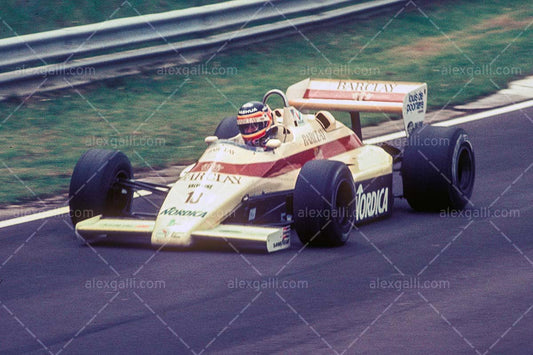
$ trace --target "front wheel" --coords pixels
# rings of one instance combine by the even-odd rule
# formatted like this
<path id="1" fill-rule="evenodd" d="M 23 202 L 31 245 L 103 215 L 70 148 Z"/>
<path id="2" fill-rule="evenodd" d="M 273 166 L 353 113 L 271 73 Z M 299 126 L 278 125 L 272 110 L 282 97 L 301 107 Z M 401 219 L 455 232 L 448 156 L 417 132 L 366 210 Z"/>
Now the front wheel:
<path id="1" fill-rule="evenodd" d="M 71 179 L 69 191 L 69 203 L 71 220 L 74 226 L 81 221 L 101 214 L 109 216 L 125 216 L 131 213 L 133 191 L 120 186 L 120 180 L 133 178 L 132 166 L 128 158 L 120 151 L 97 149 L 91 149 L 82 155 L 75 166 Z"/>
<path id="2" fill-rule="evenodd" d="M 302 243 L 317 246 L 336 246 L 344 244 L 348 239 L 355 220 L 355 192 L 353 178 L 347 166 L 343 162 L 324 160 L 314 160 L 306 163 L 301 170 L 297 179 L 294 191 L 293 209 L 294 227 Z"/>

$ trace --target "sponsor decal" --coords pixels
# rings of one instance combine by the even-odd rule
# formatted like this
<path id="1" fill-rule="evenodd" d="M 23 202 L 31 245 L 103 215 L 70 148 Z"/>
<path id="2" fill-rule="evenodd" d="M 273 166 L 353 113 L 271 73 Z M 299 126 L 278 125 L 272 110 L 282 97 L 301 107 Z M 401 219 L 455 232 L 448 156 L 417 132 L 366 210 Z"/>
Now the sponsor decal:
<path id="1" fill-rule="evenodd" d="M 304 141 L 304 146 L 314 145 L 315 144 L 326 141 L 327 139 L 325 132 L 322 130 L 314 130 L 314 131 L 302 135 L 303 143 Z"/>
<path id="2" fill-rule="evenodd" d="M 197 204 L 203 196 L 204 195 L 203 192 L 197 193 L 195 192 L 197 191 L 192 191 L 190 192 L 189 192 L 185 201 L 186 204 Z"/>
<path id="3" fill-rule="evenodd" d="M 372 100 L 374 96 L 372 93 L 366 92 L 355 92 L 352 97 L 353 97 L 353 100 L 358 101 L 372 101 Z"/>
<path id="4" fill-rule="evenodd" d="M 276 248 L 282 247 L 287 245 L 290 244 L 290 228 L 291 227 L 287 226 L 283 228 L 282 240 L 273 244 L 273 247 Z"/>
<path id="5" fill-rule="evenodd" d="M 304 121 L 301 112 L 300 112 L 296 110 L 291 108 L 290 110 L 291 114 L 296 121 L 300 124 L 304 123 Z"/>
<path id="6" fill-rule="evenodd" d="M 143 224 L 139 225 L 134 226 L 135 229 L 148 229 L 152 227 L 151 225 Z"/>
<path id="7" fill-rule="evenodd" d="M 408 103 L 406 109 L 407 109 L 407 113 L 413 112 L 415 111 L 420 112 L 423 110 L 424 106 L 424 93 L 422 92 L 417 92 L 419 93 L 409 94 L 408 97 Z"/>
<path id="8" fill-rule="evenodd" d="M 169 236 L 169 231 L 165 228 L 164 228 L 157 232 L 156 239 L 160 240 L 165 239 L 167 239 L 170 235 Z"/>
<path id="9" fill-rule="evenodd" d="M 290 240 L 288 239 L 284 239 L 284 240 L 277 242 L 273 244 L 273 247 L 276 248 L 282 247 L 290 243 Z"/>
<path id="10" fill-rule="evenodd" d="M 423 123 L 424 122 L 420 121 L 415 123 L 410 121 L 407 127 L 407 131 L 408 135 L 411 135 L 417 128 L 422 127 Z"/>
<path id="11" fill-rule="evenodd" d="M 351 91 L 374 92 L 392 92 L 398 84 L 392 83 L 372 82 L 342 81 L 342 80 L 338 82 L 337 90 Z"/>
<path id="12" fill-rule="evenodd" d="M 128 223 L 123 223 L 115 221 L 108 221 L 104 220 L 98 224 L 103 227 L 114 228 L 118 227 L 120 228 L 124 227 L 125 228 L 129 226 Z"/>
<path id="13" fill-rule="evenodd" d="M 238 113 L 240 115 L 244 115 L 251 114 L 257 112 L 258 112 L 258 108 L 254 106 L 254 103 L 252 102 L 248 102 L 242 106 Z"/>
<path id="14" fill-rule="evenodd" d="M 218 172 L 222 170 L 223 168 L 224 167 L 220 164 L 216 163 L 209 163 L 211 164 L 206 164 L 201 166 L 201 169 L 204 171 Z"/>
<path id="15" fill-rule="evenodd" d="M 247 124 L 260 123 L 262 122 L 266 119 L 262 116 L 257 116 L 259 117 L 241 118 L 238 121 L 238 122 L 241 126 L 243 124 Z"/>
<path id="16" fill-rule="evenodd" d="M 219 232 L 229 234 L 237 235 L 241 235 L 243 234 L 242 231 L 235 229 L 221 229 L 223 228 L 219 229 Z"/>
<path id="17" fill-rule="evenodd" d="M 219 173 L 211 172 L 194 172 L 192 173 L 187 173 L 183 178 L 184 180 L 191 181 L 203 181 L 216 182 L 226 184 L 241 184 L 242 176 L 227 175 Z M 203 165 L 202 168 L 203 170 Z"/>
<path id="18" fill-rule="evenodd" d="M 251 209 L 250 208 L 248 221 L 251 221 L 255 220 L 256 216 L 256 209 L 255 207 Z"/>
<path id="19" fill-rule="evenodd" d="M 182 233 L 171 232 L 171 231 L 165 228 L 164 228 L 159 231 L 158 231 L 156 235 L 156 239 L 161 241 L 170 238 L 177 239 L 181 239 L 183 235 Z"/>
<path id="20" fill-rule="evenodd" d="M 204 218 L 207 214 L 209 212 L 203 211 L 187 210 L 179 209 L 175 208 L 177 207 L 172 207 L 167 209 L 160 212 L 160 215 L 174 216 L 191 217 Z"/>
<path id="21" fill-rule="evenodd" d="M 388 212 L 388 205 L 389 187 L 384 187 L 380 189 L 364 193 L 362 183 L 357 188 L 355 203 L 356 205 L 356 221 L 361 221 L 365 219 L 374 217 Z"/>
<path id="22" fill-rule="evenodd" d="M 216 146 L 212 148 L 209 148 L 206 152 L 206 154 L 222 152 L 229 155 L 235 155 L 235 150 L 229 147 L 223 146 Z"/>
<path id="23" fill-rule="evenodd" d="M 209 190 L 213 188 L 213 185 L 211 184 L 205 184 L 193 183 L 195 184 L 190 184 L 188 185 L 188 189 L 195 189 L 200 188 L 209 189 Z"/>

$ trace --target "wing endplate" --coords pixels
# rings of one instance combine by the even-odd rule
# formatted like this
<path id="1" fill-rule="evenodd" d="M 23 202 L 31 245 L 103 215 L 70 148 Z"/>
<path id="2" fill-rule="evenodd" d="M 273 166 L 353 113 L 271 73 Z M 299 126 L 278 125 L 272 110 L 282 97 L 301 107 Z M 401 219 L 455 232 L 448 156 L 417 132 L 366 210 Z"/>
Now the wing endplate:
<path id="1" fill-rule="evenodd" d="M 212 229 L 192 232 L 193 237 L 201 238 L 216 239 L 222 240 L 228 243 L 234 243 L 239 245 L 254 246 L 265 248 L 269 252 L 279 251 L 290 247 L 290 227 L 265 227 L 241 225 L 223 224 Z"/>

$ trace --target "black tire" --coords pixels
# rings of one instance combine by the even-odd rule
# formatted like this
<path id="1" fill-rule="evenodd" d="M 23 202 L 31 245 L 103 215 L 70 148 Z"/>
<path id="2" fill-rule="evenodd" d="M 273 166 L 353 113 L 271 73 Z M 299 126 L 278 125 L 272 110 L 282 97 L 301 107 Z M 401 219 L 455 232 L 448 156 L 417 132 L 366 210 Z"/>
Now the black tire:
<path id="1" fill-rule="evenodd" d="M 294 191 L 293 208 L 294 227 L 302 243 L 317 246 L 336 246 L 344 244 L 348 240 L 355 218 L 355 192 L 352 174 L 346 165 L 342 162 L 325 160 L 314 160 L 306 163 L 301 170 L 297 179 Z"/>
<path id="2" fill-rule="evenodd" d="M 222 120 L 217 127 L 215 131 L 214 135 L 220 139 L 229 139 L 234 137 L 240 133 L 238 127 L 237 123 L 237 119 L 236 115 L 231 117 L 227 117 Z"/>
<path id="3" fill-rule="evenodd" d="M 124 153 L 119 151 L 96 149 L 90 149 L 82 155 L 75 166 L 71 179 L 69 191 L 69 198 L 70 214 L 73 225 L 83 220 L 100 214 L 108 216 L 125 216 L 130 214 L 133 196 L 133 191 L 124 189 L 116 184 L 119 179 L 132 179 L 133 175 L 131 163 Z"/>
<path id="4" fill-rule="evenodd" d="M 463 209 L 470 199 L 473 189 L 475 177 L 475 159 L 471 141 L 463 129 L 455 127 L 447 127 L 424 126 L 413 133 L 409 138 L 408 145 L 404 152 L 401 170 L 403 185 L 404 196 L 412 208 L 419 211 L 437 211 L 449 208 L 457 210 Z"/>

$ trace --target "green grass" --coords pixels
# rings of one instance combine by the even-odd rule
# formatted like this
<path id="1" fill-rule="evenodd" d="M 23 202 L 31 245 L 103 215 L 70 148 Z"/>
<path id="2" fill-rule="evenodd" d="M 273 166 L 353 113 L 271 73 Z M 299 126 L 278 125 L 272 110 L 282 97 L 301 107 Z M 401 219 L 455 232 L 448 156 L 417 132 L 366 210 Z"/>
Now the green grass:
<path id="1" fill-rule="evenodd" d="M 88 148 L 118 148 L 128 155 L 137 169 L 150 169 L 196 160 L 205 147 L 203 137 L 211 134 L 221 118 L 235 114 L 241 104 L 250 100 L 259 100 L 266 91 L 273 88 L 285 89 L 290 85 L 307 77 L 353 78 L 427 82 L 429 87 L 429 107 L 434 110 L 469 101 L 497 90 L 509 81 L 532 73 L 531 56 L 533 45 L 530 23 L 533 13 L 532 5 L 526 1 L 450 1 L 436 5 L 423 4 L 420 10 L 411 5 L 400 13 L 395 10 L 367 19 L 360 19 L 338 25 L 304 30 L 305 38 L 300 34 L 219 54 L 206 67 L 224 69 L 227 75 L 172 75 L 155 72 L 98 83 L 73 91 L 35 96 L 26 101 L 0 102 L 0 204 L 25 201 L 54 194 L 67 189 L 72 168 L 80 155 Z M 492 62 L 493 70 L 499 68 L 506 73 L 467 73 Z M 365 120 L 366 125 L 388 118 L 378 115 Z M 455 68 L 457 73 L 447 73 Z"/>
<path id="2" fill-rule="evenodd" d="M 82 25 L 118 18 L 149 14 L 211 4 L 224 1 L 225 0 L 171 0 L 149 1 L 138 0 L 118 1 L 92 0 L 69 1 L 55 0 L 2 0 L 0 11 L 0 17 L 3 22 L 0 26 L 0 38 L 51 30 L 66 27 Z"/>

